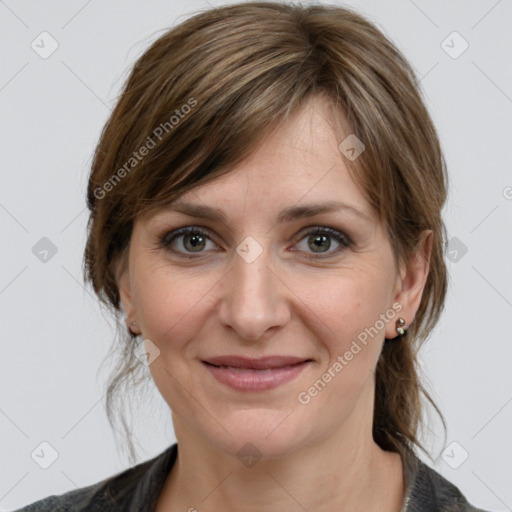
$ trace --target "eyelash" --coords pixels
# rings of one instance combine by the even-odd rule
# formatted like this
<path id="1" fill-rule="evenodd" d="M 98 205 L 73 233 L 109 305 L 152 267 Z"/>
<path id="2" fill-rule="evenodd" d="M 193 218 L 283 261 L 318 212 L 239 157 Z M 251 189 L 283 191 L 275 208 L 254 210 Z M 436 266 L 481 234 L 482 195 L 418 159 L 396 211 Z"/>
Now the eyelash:
<path id="1" fill-rule="evenodd" d="M 341 246 L 333 251 L 325 253 L 313 253 L 307 258 L 320 259 L 330 257 L 338 253 L 352 245 L 352 240 L 346 234 L 329 227 L 316 226 L 304 233 L 299 242 L 311 235 L 327 235 L 335 239 Z M 173 231 L 167 232 L 162 236 L 159 237 L 159 248 L 169 249 L 171 245 L 178 237 L 189 234 L 194 235 L 199 235 L 207 238 L 212 242 L 209 232 L 197 226 L 190 226 L 177 229 Z M 194 259 L 200 257 L 203 252 L 195 253 L 199 256 L 194 256 L 193 253 L 185 253 L 178 251 L 172 251 L 183 257 L 189 259 Z"/>

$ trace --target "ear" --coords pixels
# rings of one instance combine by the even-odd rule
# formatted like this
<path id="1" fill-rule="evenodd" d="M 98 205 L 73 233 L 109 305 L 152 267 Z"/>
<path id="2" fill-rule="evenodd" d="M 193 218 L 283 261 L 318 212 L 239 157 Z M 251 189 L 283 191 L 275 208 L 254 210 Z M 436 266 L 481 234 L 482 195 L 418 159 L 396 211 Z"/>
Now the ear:
<path id="1" fill-rule="evenodd" d="M 428 275 L 434 235 L 432 229 L 423 231 L 415 251 L 410 256 L 407 261 L 400 264 L 400 269 L 395 288 L 394 302 L 402 305 L 399 316 L 405 320 L 404 328 L 407 328 L 413 321 L 419 307 Z M 387 324 L 385 336 L 388 340 L 397 337 L 396 326 L 393 321 Z"/>
<path id="2" fill-rule="evenodd" d="M 123 311 L 127 324 L 128 328 L 135 332 L 138 330 L 129 324 L 133 321 L 137 321 L 135 304 L 133 299 L 129 269 L 128 258 L 127 251 L 120 259 L 116 273 L 116 281 L 118 288 Z"/>

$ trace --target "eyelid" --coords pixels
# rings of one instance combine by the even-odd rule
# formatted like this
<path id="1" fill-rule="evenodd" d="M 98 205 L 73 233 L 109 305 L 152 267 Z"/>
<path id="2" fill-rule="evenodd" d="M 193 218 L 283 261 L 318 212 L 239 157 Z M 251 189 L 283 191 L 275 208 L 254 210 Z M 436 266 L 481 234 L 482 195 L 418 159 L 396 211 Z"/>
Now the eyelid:
<path id="1" fill-rule="evenodd" d="M 180 236 L 191 234 L 199 234 L 206 237 L 215 243 L 212 239 L 212 232 L 207 228 L 202 226 L 196 225 L 188 225 L 179 228 L 171 229 L 167 229 L 163 231 L 161 235 L 158 235 L 159 245 L 160 246 L 165 248 L 171 245 L 174 240 Z"/>

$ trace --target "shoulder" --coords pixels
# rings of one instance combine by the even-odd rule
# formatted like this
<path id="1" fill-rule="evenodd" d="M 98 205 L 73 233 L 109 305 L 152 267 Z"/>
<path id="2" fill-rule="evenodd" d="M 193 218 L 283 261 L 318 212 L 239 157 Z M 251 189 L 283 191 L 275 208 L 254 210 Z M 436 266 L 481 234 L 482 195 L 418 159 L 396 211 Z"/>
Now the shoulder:
<path id="1" fill-rule="evenodd" d="M 400 512 L 489 512 L 470 504 L 458 487 L 457 487 L 432 468 L 415 456 L 411 456 L 407 463 L 407 469 L 408 473 L 406 478 L 407 486 L 406 496 L 404 506 Z"/>
<path id="2" fill-rule="evenodd" d="M 60 495 L 52 495 L 13 512 L 30 512 L 34 511 L 43 512 L 92 512 L 96 511 L 101 512 L 117 510 L 146 510 L 142 505 L 148 506 L 156 502 L 166 477 L 176 458 L 178 445 L 174 444 L 156 457 L 87 487 L 80 488 Z"/>

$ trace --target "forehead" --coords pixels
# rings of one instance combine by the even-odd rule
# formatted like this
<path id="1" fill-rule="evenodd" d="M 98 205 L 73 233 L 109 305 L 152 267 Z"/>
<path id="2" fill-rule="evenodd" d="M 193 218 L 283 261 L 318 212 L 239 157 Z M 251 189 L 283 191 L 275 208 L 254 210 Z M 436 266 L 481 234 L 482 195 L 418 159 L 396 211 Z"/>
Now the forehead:
<path id="1" fill-rule="evenodd" d="M 197 187 L 182 195 L 177 202 L 200 203 L 221 207 L 227 210 L 256 212 L 280 210 L 291 205 L 309 204 L 328 201 L 344 202 L 357 208 L 372 218 L 373 213 L 359 186 L 355 182 L 349 172 L 346 158 L 338 148 L 341 141 L 350 131 L 338 123 L 332 112 L 332 106 L 326 101 L 315 97 L 293 114 L 270 135 L 255 152 L 228 173 L 209 183 Z"/>

